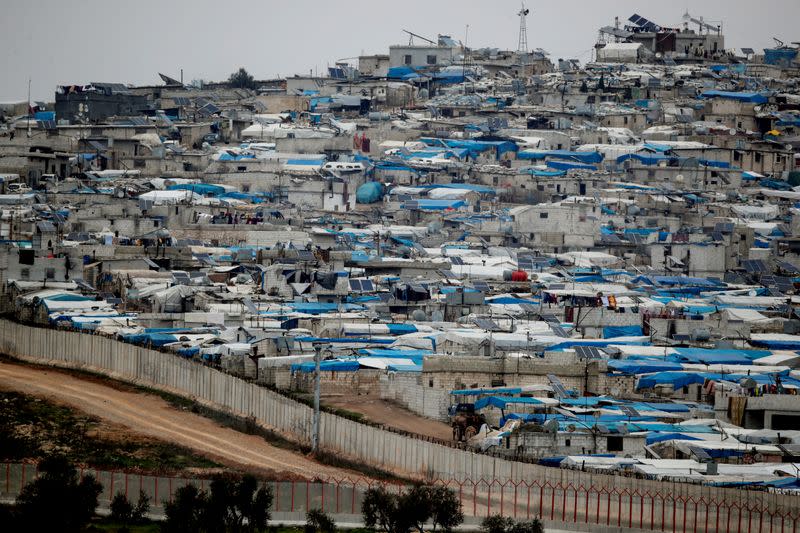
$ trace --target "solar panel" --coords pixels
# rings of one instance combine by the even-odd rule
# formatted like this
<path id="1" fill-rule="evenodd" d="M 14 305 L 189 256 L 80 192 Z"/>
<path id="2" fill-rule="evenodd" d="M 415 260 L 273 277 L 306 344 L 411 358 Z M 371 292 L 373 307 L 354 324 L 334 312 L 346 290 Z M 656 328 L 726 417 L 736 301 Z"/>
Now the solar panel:
<path id="1" fill-rule="evenodd" d="M 776 285 L 776 281 L 774 276 L 770 275 L 765 275 L 760 277 L 760 283 L 766 287 L 772 287 Z"/>
<path id="2" fill-rule="evenodd" d="M 75 280 L 76 285 L 80 288 L 87 291 L 95 292 L 97 290 L 89 284 L 83 280 L 78 279 L 80 280 Z"/>
<path id="3" fill-rule="evenodd" d="M 349 284 L 352 291 L 359 292 L 371 292 L 375 290 L 374 286 L 371 280 L 365 279 L 350 279 Z"/>
<path id="4" fill-rule="evenodd" d="M 538 312 L 538 308 L 532 304 L 526 303 L 521 303 L 523 304 L 519 304 L 521 309 L 526 313 L 530 314 L 534 314 Z"/>
<path id="5" fill-rule="evenodd" d="M 448 270 L 439 270 L 439 272 L 444 278 L 449 279 L 454 279 L 458 277 L 452 272 L 453 271 Z"/>
<path id="6" fill-rule="evenodd" d="M 190 105 L 190 102 L 188 98 L 184 97 L 173 97 L 173 101 L 175 105 L 182 106 L 186 106 Z"/>
<path id="7" fill-rule="evenodd" d="M 419 205 L 417 201 L 413 200 L 412 201 L 408 201 L 401 205 L 405 209 L 418 209 Z"/>
<path id="8" fill-rule="evenodd" d="M 478 327 L 487 331 L 498 331 L 501 329 L 493 320 L 482 318 L 473 318 L 473 323 L 478 326 Z"/>
<path id="9" fill-rule="evenodd" d="M 589 346 L 576 346 L 573 348 L 578 356 L 585 359 L 603 359 L 603 358 L 599 349 L 595 347 Z"/>
<path id="10" fill-rule="evenodd" d="M 547 376 L 550 382 L 556 396 L 560 399 L 568 398 L 569 396 L 563 384 L 558 377 L 552 374 L 548 374 Z"/>
<path id="11" fill-rule="evenodd" d="M 790 263 L 786 261 L 778 261 L 777 264 L 778 268 L 784 271 L 791 273 L 796 273 L 800 272 L 800 271 L 797 267 Z"/>
<path id="12" fill-rule="evenodd" d="M 634 408 L 628 405 L 623 405 L 619 406 L 619 408 L 623 413 L 629 417 L 636 417 L 640 416 L 640 413 Z"/>
<path id="13" fill-rule="evenodd" d="M 177 284 L 186 285 L 190 283 L 189 275 L 185 272 L 173 272 L 172 274 L 175 283 Z"/>
<path id="14" fill-rule="evenodd" d="M 740 265 L 749 273 L 765 273 L 769 271 L 769 270 L 766 264 L 763 260 L 743 260 Z"/>
<path id="15" fill-rule="evenodd" d="M 297 253 L 299 259 L 305 261 L 314 261 L 317 259 L 316 258 L 313 253 L 307 250 L 298 250 Z"/>
<path id="16" fill-rule="evenodd" d="M 197 111 L 209 115 L 213 114 L 218 113 L 220 112 L 220 108 L 215 105 L 211 103 L 208 103 L 200 109 Z"/>
<path id="17" fill-rule="evenodd" d="M 713 231 L 711 234 L 712 240 L 720 242 L 724 240 L 723 234 L 721 232 L 717 231 Z"/>
<path id="18" fill-rule="evenodd" d="M 149 119 L 142 117 L 133 117 L 129 119 L 130 123 L 135 126 L 147 126 L 151 125 L 151 123 Z"/>
<path id="19" fill-rule="evenodd" d="M 698 460 L 710 462 L 713 461 L 712 457 L 703 449 L 696 446 L 690 446 L 688 447 Z"/>
<path id="20" fill-rule="evenodd" d="M 212 265 L 216 265 L 216 261 L 213 260 L 209 254 L 205 253 L 197 253 L 199 254 L 194 254 L 194 258 L 201 263 L 211 266 Z"/>
<path id="21" fill-rule="evenodd" d="M 258 314 L 258 311 L 254 304 L 250 298 L 243 298 L 243 303 L 247 309 L 251 314 Z"/>
<path id="22" fill-rule="evenodd" d="M 726 272 L 723 277 L 723 281 L 726 283 L 735 284 L 742 284 L 746 282 L 738 273 L 734 272 Z"/>
<path id="23" fill-rule="evenodd" d="M 564 290 L 566 286 L 564 283 L 552 283 L 554 284 L 550 284 L 547 288 L 550 290 Z"/>
<path id="24" fill-rule="evenodd" d="M 55 130 L 57 125 L 55 121 L 53 120 L 38 120 L 37 122 L 37 126 L 42 129 L 49 130 Z"/>
<path id="25" fill-rule="evenodd" d="M 791 277 L 775 276 L 775 283 L 778 289 L 782 292 L 786 292 L 794 290 L 794 283 Z"/>
<path id="26" fill-rule="evenodd" d="M 743 53 L 746 55 L 751 55 L 755 53 L 755 52 L 753 48 L 745 47 L 743 48 L 741 48 L 742 54 Z"/>
<path id="27" fill-rule="evenodd" d="M 462 258 L 457 256 L 451 256 L 450 259 L 452 265 L 464 265 L 464 262 Z"/>
<path id="28" fill-rule="evenodd" d="M 725 223 L 721 222 L 715 224 L 715 231 L 718 231 L 722 233 L 732 233 L 734 230 L 735 225 L 732 223 Z"/>
<path id="29" fill-rule="evenodd" d="M 387 292 L 381 292 L 377 294 L 378 298 L 384 303 L 388 302 L 391 298 L 391 294 Z"/>
<path id="30" fill-rule="evenodd" d="M 656 32 L 660 30 L 660 26 L 637 14 L 633 14 L 628 20 L 632 22 L 636 25 L 640 27 L 643 31 L 650 32 Z"/>
<path id="31" fill-rule="evenodd" d="M 600 238 L 602 243 L 613 244 L 622 244 L 623 241 L 617 235 L 613 234 L 608 234 L 610 235 L 604 235 Z"/>
<path id="32" fill-rule="evenodd" d="M 484 281 L 474 281 L 472 284 L 475 289 L 482 292 L 487 292 L 487 294 L 490 290 L 490 289 L 489 285 Z"/>

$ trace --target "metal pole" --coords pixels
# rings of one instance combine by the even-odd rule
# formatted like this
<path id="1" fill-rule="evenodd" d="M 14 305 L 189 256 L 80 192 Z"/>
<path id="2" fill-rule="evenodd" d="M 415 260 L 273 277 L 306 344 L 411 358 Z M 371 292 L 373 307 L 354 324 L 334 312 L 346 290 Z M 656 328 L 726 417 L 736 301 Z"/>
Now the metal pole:
<path id="1" fill-rule="evenodd" d="M 315 353 L 314 358 L 315 365 L 314 378 L 314 410 L 312 426 L 312 453 L 316 453 L 318 450 L 319 442 L 320 420 L 320 363 L 322 346 L 319 344 L 315 344 L 314 349 Z"/>

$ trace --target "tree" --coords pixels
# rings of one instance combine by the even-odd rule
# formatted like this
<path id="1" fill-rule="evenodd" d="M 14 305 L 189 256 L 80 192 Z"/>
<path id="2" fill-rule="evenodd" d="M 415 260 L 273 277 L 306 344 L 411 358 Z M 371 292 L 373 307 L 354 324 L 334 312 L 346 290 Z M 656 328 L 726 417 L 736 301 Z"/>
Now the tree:
<path id="1" fill-rule="evenodd" d="M 80 478 L 75 468 L 64 457 L 50 457 L 41 462 L 39 466 L 40 476 L 24 487 L 17 499 L 16 513 L 20 524 L 24 524 L 28 531 L 46 531 L 77 532 L 83 529 L 94 515 L 98 502 L 98 497 L 102 490 L 102 485 L 89 475 Z"/>
<path id="2" fill-rule="evenodd" d="M 304 529 L 304 533 L 334 533 L 336 530 L 336 523 L 323 511 L 319 509 L 312 509 L 307 512 L 307 520 Z"/>
<path id="3" fill-rule="evenodd" d="M 192 533 L 204 531 L 204 515 L 208 500 L 207 495 L 204 491 L 200 491 L 195 485 L 190 484 L 177 489 L 172 500 L 164 502 L 165 520 L 162 524 L 162 530 L 166 533 Z"/>
<path id="4" fill-rule="evenodd" d="M 239 70 L 233 73 L 229 76 L 228 83 L 234 88 L 257 89 L 258 85 L 253 76 L 246 71 L 242 66 Z"/>
<path id="5" fill-rule="evenodd" d="M 132 504 L 125 494 L 118 492 L 112 500 L 110 508 L 112 520 L 126 525 L 141 523 L 145 518 L 150 509 L 149 498 L 144 491 L 140 491 L 139 497 L 136 506 Z"/>
<path id="6" fill-rule="evenodd" d="M 375 488 L 371 488 L 366 491 L 362 503 L 362 515 L 366 526 L 370 528 L 376 528 L 387 533 L 405 533 L 408 529 L 402 530 L 398 528 L 398 500 L 397 496 L 388 492 L 383 486 Z"/>
<path id="7" fill-rule="evenodd" d="M 130 524 L 133 513 L 133 506 L 130 502 L 125 494 L 119 491 L 113 498 L 110 507 L 110 516 L 113 521 L 123 524 Z"/>
<path id="8" fill-rule="evenodd" d="M 505 517 L 498 514 L 486 517 L 482 522 L 481 529 L 484 533 L 544 533 L 544 529 L 543 525 L 539 519 L 535 518 L 529 521 L 522 521 L 518 522 L 511 518 Z"/>
<path id="9" fill-rule="evenodd" d="M 207 519 L 209 524 L 214 526 L 213 531 L 250 532 L 261 531 L 266 529 L 273 497 L 270 489 L 266 487 L 259 487 L 258 481 L 254 476 L 246 475 L 238 481 L 230 477 L 219 477 L 211 482 Z"/>
<path id="10" fill-rule="evenodd" d="M 504 517 L 498 514 L 494 515 L 488 516 L 481 522 L 481 531 L 485 533 L 505 533 L 511 529 L 514 524 L 514 520 L 510 518 Z"/>
<path id="11" fill-rule="evenodd" d="M 362 513 L 366 527 L 379 529 L 387 533 L 406 533 L 413 529 L 423 533 L 426 523 L 431 522 L 433 531 L 439 528 L 446 532 L 452 531 L 454 527 L 462 523 L 464 518 L 460 503 L 452 490 L 442 487 L 418 485 L 400 494 L 392 494 L 382 487 L 367 490 L 362 505 Z"/>
<path id="12" fill-rule="evenodd" d="M 524 521 L 516 522 L 512 528 L 511 527 L 510 533 L 544 533 L 544 526 L 538 518 L 535 518 L 529 521 Z"/>
<path id="13" fill-rule="evenodd" d="M 434 533 L 439 526 L 444 533 L 449 533 L 464 521 L 464 516 L 461 503 L 456 496 L 454 491 L 442 486 L 429 488 L 432 511 L 430 519 L 431 519 Z"/>
<path id="14" fill-rule="evenodd" d="M 209 533 L 248 533 L 266 530 L 272 502 L 272 491 L 268 488 L 259 486 L 257 479 L 252 476 L 245 476 L 239 480 L 228 476 L 219 476 L 211 482 L 209 494 L 192 485 L 188 485 L 178 490 L 172 502 L 165 502 L 166 519 L 163 530 L 168 533 L 200 532 Z"/>

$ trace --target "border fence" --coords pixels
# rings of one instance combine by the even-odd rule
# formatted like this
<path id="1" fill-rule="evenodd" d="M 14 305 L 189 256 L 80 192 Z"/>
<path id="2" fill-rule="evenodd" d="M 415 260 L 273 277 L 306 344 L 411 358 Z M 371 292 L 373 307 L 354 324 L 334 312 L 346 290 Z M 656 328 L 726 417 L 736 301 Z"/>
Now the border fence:
<path id="1" fill-rule="evenodd" d="M 324 451 L 408 477 L 443 484 L 457 491 L 467 515 L 478 517 L 497 513 L 519 517 L 539 517 L 548 520 L 619 527 L 677 531 L 797 532 L 800 496 L 794 495 L 609 475 L 540 466 L 491 456 L 371 426 L 324 412 L 321 416 L 320 447 Z M 28 326 L 0 318 L 0 352 L 35 363 L 88 370 L 187 397 L 236 416 L 253 417 L 258 424 L 303 445 L 310 442 L 312 411 L 308 406 L 256 384 L 172 354 L 124 343 L 105 336 Z M 274 489 L 278 511 L 304 510 L 301 505 L 323 502 L 326 511 L 359 506 L 358 491 L 369 486 L 366 480 L 331 480 L 308 481 L 281 481 Z M 178 478 L 141 478 L 154 494 L 173 494 Z M 106 473 L 109 487 L 130 486 L 131 474 Z M 5 483 L 15 486 L 6 476 Z"/>
<path id="2" fill-rule="evenodd" d="M 797 532 L 800 509 L 774 511 L 764 507 L 756 501 L 728 502 L 711 498 L 676 496 L 668 490 L 654 492 L 591 486 L 581 486 L 493 479 L 489 480 L 434 480 L 433 484 L 447 487 L 453 491 L 461 503 L 465 516 L 477 519 L 496 514 L 519 519 L 541 518 L 548 521 L 584 525 L 591 529 L 606 527 L 650 530 L 677 533 L 768 533 Z M 405 486 L 378 482 L 364 478 L 329 478 L 313 480 L 264 481 L 273 493 L 272 513 L 296 513 L 318 508 L 333 516 L 359 514 L 364 493 L 370 488 L 381 485 L 392 491 L 403 491 Z M 193 484 L 202 490 L 208 490 L 210 479 L 147 475 L 120 471 L 81 469 L 80 475 L 92 475 L 104 486 L 98 500 L 101 507 L 107 507 L 115 494 L 122 493 L 135 502 L 142 491 L 150 499 L 152 513 L 163 514 L 165 502 L 170 501 L 180 487 Z M 24 486 L 38 476 L 37 464 L 5 463 L 0 465 L 0 499 L 11 500 L 17 497 Z"/>

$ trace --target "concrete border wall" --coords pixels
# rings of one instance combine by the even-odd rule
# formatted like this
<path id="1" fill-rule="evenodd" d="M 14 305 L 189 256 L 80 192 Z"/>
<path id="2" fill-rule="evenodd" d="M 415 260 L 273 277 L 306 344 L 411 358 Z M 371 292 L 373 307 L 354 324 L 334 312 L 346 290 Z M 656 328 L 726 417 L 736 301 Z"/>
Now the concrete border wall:
<path id="1" fill-rule="evenodd" d="M 175 393 L 239 416 L 253 416 L 261 425 L 274 430 L 299 443 L 310 442 L 312 408 L 252 383 L 174 355 L 124 343 L 103 336 L 27 326 L 0 318 L 0 352 L 23 360 L 50 365 L 90 370 L 118 379 Z M 729 505 L 757 507 L 764 512 L 795 512 L 800 509 L 800 496 L 720 488 L 682 483 L 673 483 L 544 467 L 473 452 L 359 423 L 324 412 L 321 418 L 320 445 L 326 451 L 409 477 L 437 480 L 493 484 L 537 483 L 546 486 L 606 488 L 615 491 L 627 491 L 644 494 L 668 494 L 670 498 L 723 502 Z"/>

